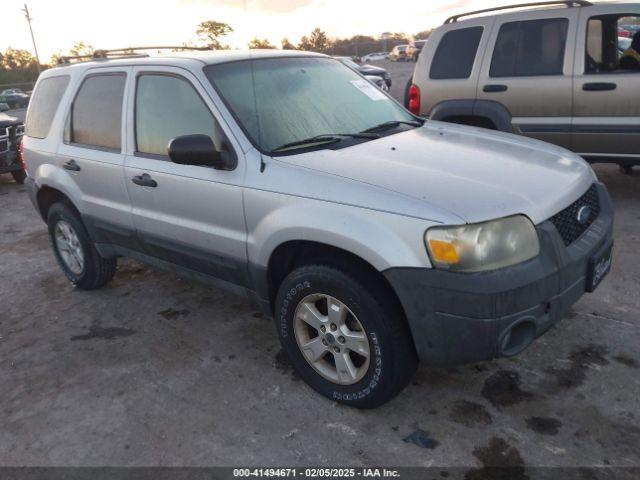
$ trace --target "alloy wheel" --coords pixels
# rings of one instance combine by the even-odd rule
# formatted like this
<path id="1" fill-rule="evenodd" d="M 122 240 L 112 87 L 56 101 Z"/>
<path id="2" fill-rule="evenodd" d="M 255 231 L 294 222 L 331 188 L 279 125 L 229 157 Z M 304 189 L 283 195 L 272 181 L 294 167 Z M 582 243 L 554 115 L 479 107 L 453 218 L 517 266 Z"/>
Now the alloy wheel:
<path id="1" fill-rule="evenodd" d="M 308 364 L 323 377 L 331 382 L 342 385 L 351 385 L 356 383 L 364 377 L 369 369 L 370 359 L 370 346 L 366 332 L 359 320 L 343 302 L 331 296 L 324 294 L 314 294 L 306 296 L 298 305 L 294 315 L 294 331 L 297 344 Z"/>
<path id="2" fill-rule="evenodd" d="M 71 272 L 77 275 L 83 274 L 84 266 L 84 253 L 78 237 L 75 231 L 69 223 L 63 220 L 61 220 L 56 223 L 54 231 L 54 236 L 57 249 L 64 264 Z"/>

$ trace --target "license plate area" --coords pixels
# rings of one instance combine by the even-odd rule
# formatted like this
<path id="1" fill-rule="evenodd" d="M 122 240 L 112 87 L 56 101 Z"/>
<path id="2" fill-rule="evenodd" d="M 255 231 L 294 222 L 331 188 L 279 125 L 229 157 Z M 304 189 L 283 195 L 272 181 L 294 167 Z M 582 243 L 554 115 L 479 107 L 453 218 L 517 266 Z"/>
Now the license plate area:
<path id="1" fill-rule="evenodd" d="M 611 239 L 597 251 L 591 258 L 588 263 L 586 281 L 586 292 L 593 292 L 610 271 L 612 262 L 613 241 Z"/>

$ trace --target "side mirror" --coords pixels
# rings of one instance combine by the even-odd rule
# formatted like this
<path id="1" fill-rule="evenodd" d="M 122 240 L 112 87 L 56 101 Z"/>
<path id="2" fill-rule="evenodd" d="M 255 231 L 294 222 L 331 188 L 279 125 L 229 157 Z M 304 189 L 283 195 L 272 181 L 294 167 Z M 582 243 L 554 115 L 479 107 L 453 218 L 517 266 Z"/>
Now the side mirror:
<path id="1" fill-rule="evenodd" d="M 224 151 L 217 151 L 212 139 L 209 136 L 201 134 L 179 136 L 170 141 L 168 147 L 168 155 L 173 162 L 178 164 L 200 166 L 210 166 L 217 169 L 226 170 L 231 170 L 235 168 L 236 162 L 234 156 L 228 152 Z"/>

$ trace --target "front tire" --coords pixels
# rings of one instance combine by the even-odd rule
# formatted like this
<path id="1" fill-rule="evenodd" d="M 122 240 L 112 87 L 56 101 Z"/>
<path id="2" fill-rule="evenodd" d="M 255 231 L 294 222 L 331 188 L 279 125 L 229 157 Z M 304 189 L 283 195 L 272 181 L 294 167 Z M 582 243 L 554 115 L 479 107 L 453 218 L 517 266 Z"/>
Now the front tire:
<path id="1" fill-rule="evenodd" d="M 366 275 L 355 275 L 327 265 L 309 265 L 294 270 L 282 282 L 277 296 L 275 315 L 280 341 L 298 374 L 315 390 L 332 400 L 359 408 L 374 408 L 390 400 L 407 385 L 417 366 L 417 357 L 402 311 L 383 288 L 375 282 L 363 280 Z"/>
<path id="2" fill-rule="evenodd" d="M 26 173 L 22 170 L 18 170 L 20 171 L 12 171 L 11 174 L 13 178 L 16 183 L 21 185 L 25 183 L 24 182 L 26 178 Z"/>
<path id="3" fill-rule="evenodd" d="M 73 285 L 82 290 L 90 290 L 99 288 L 107 284 L 114 276 L 117 266 L 117 260 L 103 258 L 98 252 L 90 238 L 78 214 L 71 207 L 64 203 L 55 203 L 50 208 L 48 214 L 48 227 L 50 239 L 55 256 L 62 270 Z"/>
<path id="4" fill-rule="evenodd" d="M 633 173 L 633 166 L 631 165 L 619 165 L 619 169 L 622 174 L 627 175 L 632 175 Z"/>

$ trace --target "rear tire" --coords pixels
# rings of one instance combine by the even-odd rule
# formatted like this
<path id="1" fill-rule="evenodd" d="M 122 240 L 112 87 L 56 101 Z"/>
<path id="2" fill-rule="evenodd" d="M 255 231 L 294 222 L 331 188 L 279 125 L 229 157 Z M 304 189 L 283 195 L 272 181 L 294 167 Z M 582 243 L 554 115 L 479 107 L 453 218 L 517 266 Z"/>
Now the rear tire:
<path id="1" fill-rule="evenodd" d="M 408 384 L 417 366 L 417 356 L 403 313 L 390 296 L 377 282 L 367 281 L 363 275 L 355 275 L 328 265 L 307 265 L 294 270 L 283 281 L 279 289 L 275 306 L 275 315 L 278 333 L 283 348 L 299 375 L 315 390 L 332 400 L 358 408 L 374 408 L 390 400 Z M 343 322 L 336 320 L 344 310 Z M 305 350 L 300 346 L 309 345 Z M 334 329 L 334 321 L 339 326 Z"/>
<path id="2" fill-rule="evenodd" d="M 64 203 L 55 203 L 50 207 L 47 220 L 50 239 L 55 256 L 64 273 L 74 286 L 82 290 L 90 290 L 99 288 L 107 284 L 114 276 L 117 266 L 117 260 L 103 258 L 98 252 L 88 234 L 79 216 L 73 208 Z"/>
<path id="3" fill-rule="evenodd" d="M 24 182 L 26 178 L 26 173 L 22 170 L 18 170 L 20 171 L 12 171 L 11 174 L 15 182 L 21 185 L 25 183 Z"/>
<path id="4" fill-rule="evenodd" d="M 620 172 L 625 175 L 632 175 L 633 173 L 633 166 L 631 165 L 619 165 Z"/>

